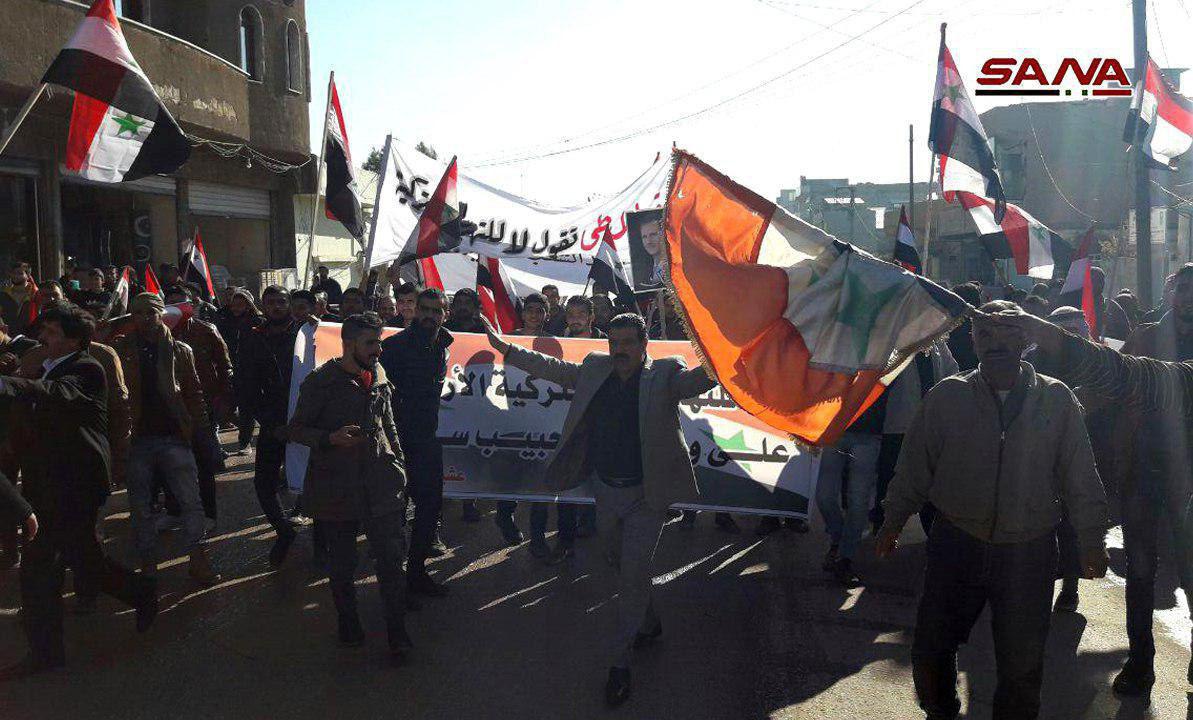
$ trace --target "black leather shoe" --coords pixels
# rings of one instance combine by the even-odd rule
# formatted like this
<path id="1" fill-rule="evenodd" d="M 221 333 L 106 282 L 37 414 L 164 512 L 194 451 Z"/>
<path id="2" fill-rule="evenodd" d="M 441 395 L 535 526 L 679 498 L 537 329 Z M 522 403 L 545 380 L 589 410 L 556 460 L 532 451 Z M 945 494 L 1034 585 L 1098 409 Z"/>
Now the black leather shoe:
<path id="1" fill-rule="evenodd" d="M 1111 687 L 1116 694 L 1128 697 L 1142 697 L 1149 696 L 1155 681 L 1154 670 L 1137 665 L 1128 660 L 1113 682 Z"/>
<path id="2" fill-rule="evenodd" d="M 633 643 L 633 649 L 639 650 L 653 644 L 657 639 L 661 637 L 663 629 L 660 621 L 652 631 L 644 633 L 638 632 Z"/>
<path id="3" fill-rule="evenodd" d="M 536 558 L 543 559 L 547 557 L 551 554 L 551 550 L 545 539 L 540 537 L 536 537 L 531 540 L 528 548 L 531 555 Z"/>
<path id="4" fill-rule="evenodd" d="M 433 579 L 425 572 L 408 575 L 408 592 L 434 597 L 442 597 L 448 594 L 447 587 L 443 584 L 437 582 Z"/>
<path id="5" fill-rule="evenodd" d="M 65 658 L 41 659 L 28 655 L 19 662 L 0 669 L 0 682 L 17 680 L 50 671 L 65 666 Z"/>
<path id="6" fill-rule="evenodd" d="M 159 601 L 155 593 L 145 601 L 135 608 L 136 626 L 137 633 L 145 633 L 150 629 L 155 620 L 159 610 Z"/>
<path id="7" fill-rule="evenodd" d="M 284 562 L 290 547 L 298 534 L 292 529 L 279 534 L 275 540 L 269 552 L 269 564 L 273 567 L 280 567 Z"/>
<path id="8" fill-rule="evenodd" d="M 499 514 L 494 519 L 495 523 L 500 530 L 504 540 L 509 546 L 513 547 L 521 544 L 524 540 L 523 534 L 517 526 L 511 516 Z"/>
<path id="9" fill-rule="evenodd" d="M 338 630 L 339 640 L 341 644 L 347 647 L 359 647 L 363 645 L 365 640 L 365 633 L 358 618 L 350 618 L 340 617 L 338 621 Z"/>
<path id="10" fill-rule="evenodd" d="M 781 523 L 778 517 L 765 516 L 758 523 L 755 530 L 756 535 L 761 536 L 767 536 L 781 529 Z"/>
<path id="11" fill-rule="evenodd" d="M 609 706 L 616 707 L 624 703 L 630 697 L 631 687 L 630 672 L 628 668 L 611 667 L 609 671 L 605 692 L 606 701 Z"/>
<path id="12" fill-rule="evenodd" d="M 477 508 L 475 501 L 468 500 L 470 501 L 462 501 L 462 508 L 461 519 L 466 522 L 479 522 L 482 518 L 481 514 Z"/>

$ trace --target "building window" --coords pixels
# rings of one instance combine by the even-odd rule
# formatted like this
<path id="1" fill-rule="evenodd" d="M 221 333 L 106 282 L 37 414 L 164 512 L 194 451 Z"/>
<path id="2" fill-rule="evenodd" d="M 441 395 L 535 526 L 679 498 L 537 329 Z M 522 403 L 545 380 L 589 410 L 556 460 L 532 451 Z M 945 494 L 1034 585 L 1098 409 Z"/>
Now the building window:
<path id="1" fill-rule="evenodd" d="M 240 67 L 248 74 L 251 79 L 260 81 L 263 76 L 262 22 L 260 14 L 252 5 L 243 7 L 240 14 Z"/>
<path id="2" fill-rule="evenodd" d="M 291 19 L 287 24 L 286 28 L 287 86 L 289 90 L 300 93 L 305 89 L 305 75 L 303 59 L 303 43 L 302 36 L 297 23 Z"/>

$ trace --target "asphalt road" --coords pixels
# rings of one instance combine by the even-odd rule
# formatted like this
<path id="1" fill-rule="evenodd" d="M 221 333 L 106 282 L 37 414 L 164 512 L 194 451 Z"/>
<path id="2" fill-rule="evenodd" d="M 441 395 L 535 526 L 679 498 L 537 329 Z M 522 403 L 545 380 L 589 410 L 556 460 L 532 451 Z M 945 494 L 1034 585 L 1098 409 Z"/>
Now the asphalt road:
<path id="1" fill-rule="evenodd" d="M 416 649 L 404 668 L 386 665 L 384 628 L 371 571 L 363 551 L 359 579 L 362 614 L 369 636 L 363 649 L 338 648 L 329 590 L 312 564 L 307 530 L 282 569 L 272 571 L 265 558 L 274 535 L 259 513 L 243 457 L 219 482 L 221 517 L 211 548 L 225 579 L 218 587 L 201 590 L 188 581 L 181 557 L 162 571 L 162 613 L 150 633 L 136 635 L 131 611 L 104 597 L 95 615 L 67 615 L 68 667 L 62 671 L 0 686 L 0 719 L 184 718 L 605 718 L 917 718 L 909 666 L 910 639 L 923 558 L 922 535 L 906 536 L 900 553 L 886 562 L 873 561 L 869 544 L 860 571 L 868 584 L 856 590 L 841 589 L 819 570 L 826 542 L 817 522 L 806 536 L 785 530 L 763 539 L 753 535 L 754 519 L 739 518 L 745 533 L 733 536 L 713 528 L 711 514 L 701 515 L 693 528 L 673 523 L 663 532 L 656 567 L 665 632 L 661 642 L 641 653 L 634 669 L 634 697 L 614 712 L 604 708 L 602 693 L 613 621 L 611 571 L 603 564 L 598 538 L 582 540 L 575 561 L 552 569 L 531 558 L 526 547 L 504 548 L 489 513 L 481 524 L 461 523 L 457 504 L 448 503 L 444 535 L 451 552 L 430 567 L 452 590 L 408 618 Z M 1083 584 L 1080 613 L 1053 617 L 1041 716 L 1060 719 L 1193 718 L 1186 676 L 1190 630 L 1187 607 L 1169 568 L 1159 591 L 1157 679 L 1151 706 L 1117 699 L 1108 687 L 1126 653 L 1123 582 L 1116 576 Z M 961 656 L 961 691 L 969 719 L 989 718 L 995 671 L 987 617 L 983 617 Z M 15 571 L 0 576 L 0 664 L 18 660 L 24 651 Z M 122 492 L 109 501 L 105 528 L 109 552 L 126 559 L 127 515 Z M 1122 574 L 1122 553 L 1112 550 L 1113 567 Z M 526 528 L 525 506 L 517 517 Z"/>

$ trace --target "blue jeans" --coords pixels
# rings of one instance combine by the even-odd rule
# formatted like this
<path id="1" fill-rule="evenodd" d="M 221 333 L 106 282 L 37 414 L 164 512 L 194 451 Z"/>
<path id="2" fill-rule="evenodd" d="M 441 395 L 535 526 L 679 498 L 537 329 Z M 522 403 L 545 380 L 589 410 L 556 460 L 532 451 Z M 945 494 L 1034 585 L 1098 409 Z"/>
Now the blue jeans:
<path id="1" fill-rule="evenodd" d="M 881 447 L 881 435 L 846 433 L 833 448 L 822 453 L 816 492 L 816 501 L 832 543 L 839 546 L 839 557 L 854 560 L 858 544 L 868 524 L 872 498 L 876 487 L 879 454 Z M 846 499 L 847 507 L 842 510 L 842 486 L 847 470 L 848 476 Z"/>
<path id="2" fill-rule="evenodd" d="M 184 548 L 188 553 L 196 547 L 203 538 L 206 523 L 198 485 L 196 462 L 192 448 L 179 438 L 160 436 L 133 437 L 131 444 L 126 473 L 131 522 L 137 551 L 144 569 L 155 568 L 158 561 L 157 550 L 157 532 L 152 515 L 153 480 L 155 475 L 162 480 L 179 503 L 183 525 Z"/>

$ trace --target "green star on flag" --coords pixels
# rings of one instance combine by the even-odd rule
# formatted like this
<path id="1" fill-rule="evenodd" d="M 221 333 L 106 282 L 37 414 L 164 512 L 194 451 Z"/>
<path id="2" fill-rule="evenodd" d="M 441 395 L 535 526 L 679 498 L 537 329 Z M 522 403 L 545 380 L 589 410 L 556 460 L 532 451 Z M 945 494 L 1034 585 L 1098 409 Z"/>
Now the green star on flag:
<path id="1" fill-rule="evenodd" d="M 945 91 L 946 94 L 952 104 L 956 105 L 963 96 L 964 94 L 963 89 L 960 84 L 951 84 L 946 86 Z"/>
<path id="2" fill-rule="evenodd" d="M 140 129 L 148 122 L 146 121 L 137 119 L 127 112 L 123 118 L 114 116 L 113 121 L 120 127 L 115 136 L 118 137 L 126 132 L 130 134 L 134 138 L 138 136 Z"/>
<path id="3" fill-rule="evenodd" d="M 848 272 L 845 277 L 845 300 L 838 314 L 838 322 L 853 329 L 853 340 L 859 363 L 865 359 L 869 344 L 870 334 L 878 317 L 886 305 L 901 289 L 899 283 L 892 284 L 884 289 L 876 291 L 872 290 L 866 285 L 857 272 Z"/>
<path id="4" fill-rule="evenodd" d="M 751 452 L 752 450 L 745 441 L 744 432 L 740 430 L 734 435 L 727 438 L 721 437 L 709 431 L 704 431 L 714 442 L 715 444 L 723 450 L 733 452 Z M 739 461 L 740 466 L 746 471 L 750 470 L 749 463 Z"/>

